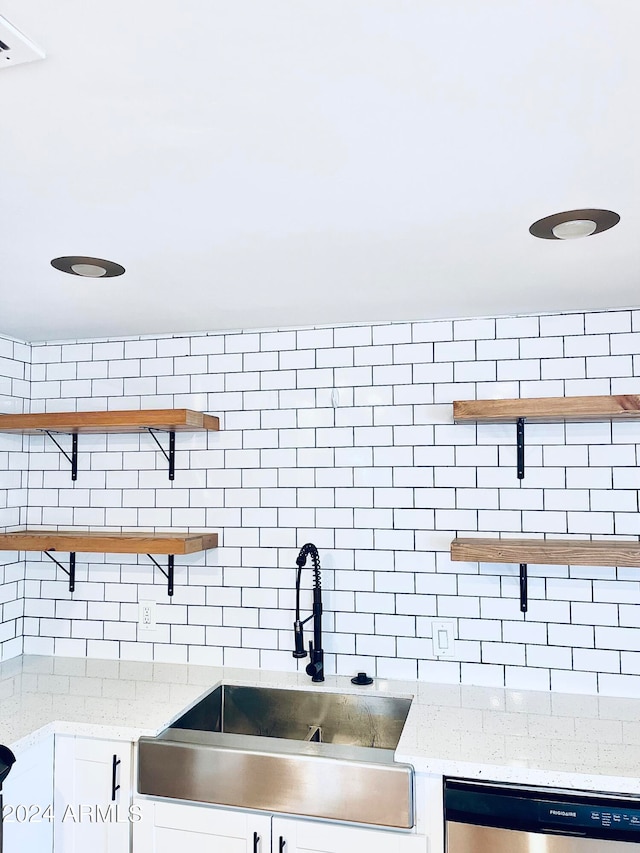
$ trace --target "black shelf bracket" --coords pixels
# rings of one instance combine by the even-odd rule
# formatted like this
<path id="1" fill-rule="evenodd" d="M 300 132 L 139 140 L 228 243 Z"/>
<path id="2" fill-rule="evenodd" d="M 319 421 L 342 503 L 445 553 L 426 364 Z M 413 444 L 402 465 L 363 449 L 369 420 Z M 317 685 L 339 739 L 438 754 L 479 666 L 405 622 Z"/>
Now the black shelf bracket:
<path id="1" fill-rule="evenodd" d="M 525 422 L 524 418 L 518 418 L 516 425 L 517 457 L 517 476 L 521 481 L 525 475 L 525 463 L 524 459 L 525 439 L 525 435 L 524 426 Z"/>
<path id="2" fill-rule="evenodd" d="M 147 430 L 158 446 L 167 460 L 169 465 L 169 480 L 172 481 L 175 479 L 175 431 L 169 431 L 169 448 L 168 453 L 159 441 L 155 433 L 164 431 L 158 430 L 147 426 Z"/>
<path id="3" fill-rule="evenodd" d="M 528 607 L 528 587 L 527 564 L 520 563 L 520 570 L 519 582 L 520 594 L 520 609 L 523 614 L 526 614 Z"/>
<path id="4" fill-rule="evenodd" d="M 52 440 L 59 450 L 71 465 L 71 477 L 72 481 L 77 481 L 78 463 L 78 433 L 71 433 L 72 442 L 71 455 L 62 447 L 56 439 L 51 431 L 47 430 L 42 431 Z M 58 433 L 62 435 L 67 433 Z"/>
<path id="5" fill-rule="evenodd" d="M 47 549 L 42 552 L 69 576 L 69 591 L 74 593 L 75 587 L 76 552 L 70 552 L 69 565 L 69 570 L 57 560 Z"/>
<path id="6" fill-rule="evenodd" d="M 149 558 L 168 580 L 168 595 L 173 597 L 174 589 L 174 555 L 168 555 L 168 561 L 167 572 L 164 569 L 152 555 L 146 554 Z"/>

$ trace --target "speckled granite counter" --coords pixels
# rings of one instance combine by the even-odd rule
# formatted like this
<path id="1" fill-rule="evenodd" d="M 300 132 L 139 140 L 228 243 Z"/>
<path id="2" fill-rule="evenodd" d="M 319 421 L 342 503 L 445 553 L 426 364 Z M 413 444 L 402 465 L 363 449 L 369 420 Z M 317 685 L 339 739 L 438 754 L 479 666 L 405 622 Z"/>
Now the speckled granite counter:
<path id="1" fill-rule="evenodd" d="M 24 656 L 0 664 L 0 740 L 18 752 L 51 732 L 135 740 L 139 735 L 156 735 L 192 703 L 221 681 L 277 687 L 379 693 L 415 697 L 395 758 L 412 764 L 418 772 L 521 783 L 640 794 L 640 700 L 408 682 L 376 680 L 371 687 L 354 687 L 346 677 L 330 677 L 321 685 L 313 685 L 305 675 L 189 665 L 30 656 Z"/>
<path id="2" fill-rule="evenodd" d="M 411 761 L 417 771 L 469 778 L 625 793 L 640 793 L 640 699 L 620 698 L 419 683 L 416 687 L 415 699 L 396 754 L 397 761 Z"/>
<path id="3" fill-rule="evenodd" d="M 193 702 L 221 678 L 221 668 L 92 659 L 36 656 L 23 656 L 0 663 L 0 742 L 8 745 L 17 752 L 53 731 L 89 736 L 134 740 L 142 734 L 155 734 L 183 708 Z"/>

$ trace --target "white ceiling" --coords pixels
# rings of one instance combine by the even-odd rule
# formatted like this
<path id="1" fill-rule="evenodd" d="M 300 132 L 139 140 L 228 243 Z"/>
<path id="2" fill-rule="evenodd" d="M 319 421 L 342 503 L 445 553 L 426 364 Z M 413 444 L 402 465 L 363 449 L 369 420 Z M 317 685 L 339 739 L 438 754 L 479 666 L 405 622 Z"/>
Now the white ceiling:
<path id="1" fill-rule="evenodd" d="M 47 51 L 45 60 L 1 70 L 0 332 L 29 340 L 456 316 L 474 316 L 638 305 L 640 202 L 639 0 L 165 0 L 0 0 L 1 14 Z M 618 227 L 587 239 L 563 242 L 534 239 L 527 231 L 533 221 L 550 213 L 581 207 L 605 207 L 622 215 Z M 99 256 L 125 265 L 126 275 L 108 280 L 81 279 L 52 269 L 50 259 L 71 254 Z"/>

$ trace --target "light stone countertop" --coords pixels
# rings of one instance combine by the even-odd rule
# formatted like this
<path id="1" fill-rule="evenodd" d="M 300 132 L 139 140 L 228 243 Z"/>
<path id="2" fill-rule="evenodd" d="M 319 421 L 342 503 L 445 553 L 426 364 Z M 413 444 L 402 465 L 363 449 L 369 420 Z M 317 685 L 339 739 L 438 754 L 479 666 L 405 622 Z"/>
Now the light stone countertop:
<path id="1" fill-rule="evenodd" d="M 52 732 L 135 741 L 140 735 L 155 735 L 221 681 L 274 687 L 407 696 L 414 699 L 395 757 L 398 761 L 411 763 L 417 772 L 477 779 L 636 794 L 640 793 L 640 700 L 376 679 L 372 687 L 354 687 L 348 677 L 328 677 L 322 685 L 312 685 L 307 675 L 192 665 L 35 656 L 22 656 L 0 664 L 0 741 L 18 753 Z"/>

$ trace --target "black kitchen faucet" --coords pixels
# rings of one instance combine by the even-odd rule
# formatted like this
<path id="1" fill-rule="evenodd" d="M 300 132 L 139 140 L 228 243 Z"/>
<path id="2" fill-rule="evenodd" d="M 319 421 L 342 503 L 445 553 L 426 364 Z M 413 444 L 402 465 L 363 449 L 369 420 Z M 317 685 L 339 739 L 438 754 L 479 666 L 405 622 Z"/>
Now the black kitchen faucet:
<path id="1" fill-rule="evenodd" d="M 314 640 L 309 642 L 310 663 L 306 667 L 307 674 L 311 676 L 313 682 L 324 682 L 324 653 L 322 647 L 322 631 L 321 627 L 322 609 L 320 562 L 318 551 L 315 545 L 308 543 L 302 547 L 296 560 L 298 568 L 296 583 L 296 609 L 294 626 L 295 648 L 293 652 L 294 658 L 304 658 L 308 652 L 304 649 L 303 625 L 313 617 Z M 304 620 L 300 620 L 300 585 L 302 568 L 306 565 L 307 555 L 311 556 L 314 573 L 313 602 L 312 613 Z"/>

